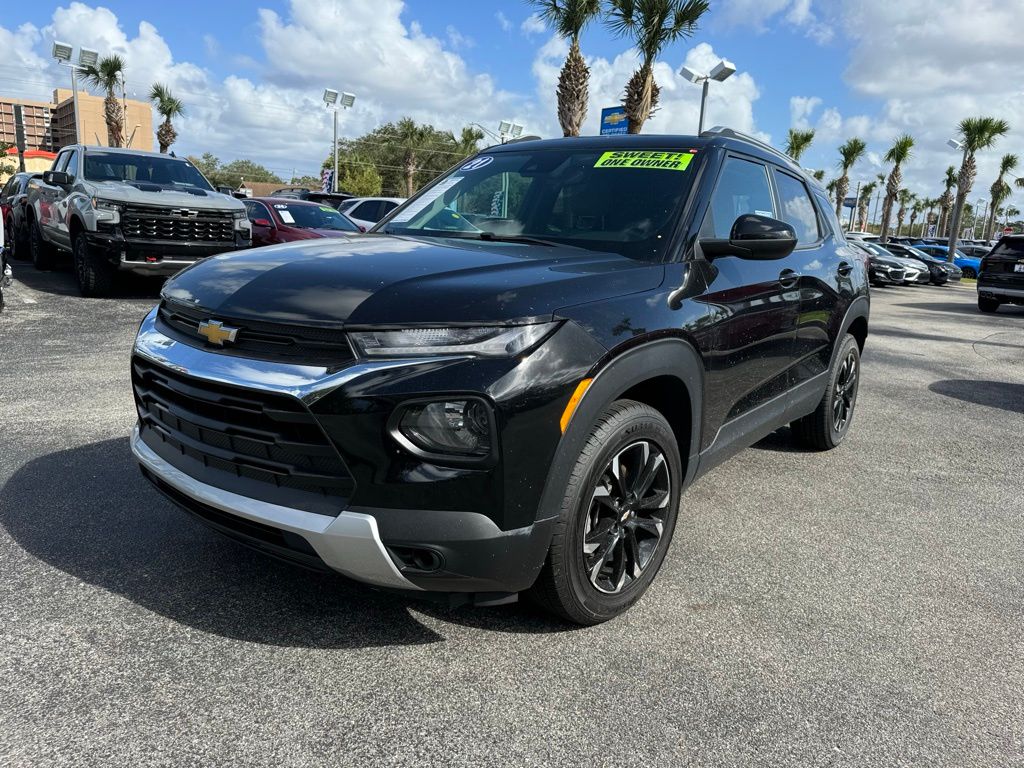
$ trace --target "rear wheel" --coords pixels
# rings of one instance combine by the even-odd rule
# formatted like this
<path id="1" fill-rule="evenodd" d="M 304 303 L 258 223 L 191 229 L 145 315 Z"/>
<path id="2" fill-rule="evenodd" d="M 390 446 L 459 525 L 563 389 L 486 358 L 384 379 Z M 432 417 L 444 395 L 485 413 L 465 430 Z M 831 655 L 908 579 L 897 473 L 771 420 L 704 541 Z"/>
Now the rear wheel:
<path id="1" fill-rule="evenodd" d="M 31 256 L 34 267 L 39 270 L 51 270 L 55 266 L 56 258 L 56 252 L 55 248 L 44 240 L 38 223 L 34 221 L 30 224 L 29 241 Z"/>
<path id="2" fill-rule="evenodd" d="M 964 267 L 962 270 L 962 277 L 965 278 L 973 279 L 977 277 L 976 270 L 971 267 Z"/>
<path id="3" fill-rule="evenodd" d="M 848 333 L 842 341 L 830 374 L 828 387 L 814 412 L 792 423 L 791 427 L 795 440 L 803 446 L 819 451 L 830 450 L 841 443 L 849 429 L 854 412 L 859 385 L 860 355 L 856 339 Z"/>
<path id="4" fill-rule="evenodd" d="M 542 607 L 582 626 L 596 624 L 611 619 L 626 610 L 644 594 L 664 560 L 674 530 L 681 489 L 682 473 L 678 447 L 671 428 L 661 413 L 640 402 L 624 400 L 612 404 L 596 422 L 571 474 L 546 563 L 530 594 Z"/>
<path id="5" fill-rule="evenodd" d="M 73 240 L 73 256 L 76 275 L 81 295 L 88 297 L 97 297 L 108 296 L 113 290 L 115 269 L 93 251 L 89 246 L 85 236 L 80 234 Z"/>
<path id="6" fill-rule="evenodd" d="M 978 307 L 981 312 L 988 313 L 993 313 L 997 311 L 1001 303 L 999 300 L 993 298 L 979 297 L 978 300 Z"/>

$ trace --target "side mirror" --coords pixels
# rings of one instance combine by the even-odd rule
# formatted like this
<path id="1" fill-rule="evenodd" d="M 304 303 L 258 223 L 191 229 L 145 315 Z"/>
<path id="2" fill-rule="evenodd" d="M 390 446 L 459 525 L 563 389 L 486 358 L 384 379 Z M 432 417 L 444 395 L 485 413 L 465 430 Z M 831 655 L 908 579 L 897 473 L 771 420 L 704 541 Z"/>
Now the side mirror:
<path id="1" fill-rule="evenodd" d="M 789 224 L 773 218 L 756 214 L 743 214 L 735 220 L 728 240 L 714 239 L 705 239 L 700 241 L 701 248 L 706 257 L 711 258 L 730 255 L 745 259 L 764 260 L 772 260 L 784 258 L 792 252 L 797 244 L 796 232 Z"/>
<path id="2" fill-rule="evenodd" d="M 72 179 L 70 175 L 62 171 L 51 171 L 44 171 L 42 177 L 43 182 L 49 185 L 64 187 L 70 186 L 72 183 Z"/>
<path id="3" fill-rule="evenodd" d="M 217 186 L 217 191 L 221 193 L 229 196 L 233 196 L 235 190 L 231 187 L 227 186 Z"/>
<path id="4" fill-rule="evenodd" d="M 273 226 L 270 220 L 263 218 L 257 218 L 252 221 L 253 225 L 257 226 L 266 227 L 268 228 Z"/>

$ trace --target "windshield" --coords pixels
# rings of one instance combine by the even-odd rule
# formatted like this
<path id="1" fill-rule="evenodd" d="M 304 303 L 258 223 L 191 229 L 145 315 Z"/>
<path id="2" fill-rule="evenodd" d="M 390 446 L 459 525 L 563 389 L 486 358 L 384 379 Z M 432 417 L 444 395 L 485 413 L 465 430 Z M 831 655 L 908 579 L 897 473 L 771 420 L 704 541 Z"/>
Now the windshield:
<path id="1" fill-rule="evenodd" d="M 189 161 L 175 158 L 92 151 L 85 152 L 84 177 L 91 181 L 122 181 L 154 184 L 166 187 L 195 188 L 212 191 L 211 185 Z"/>
<path id="2" fill-rule="evenodd" d="M 989 255 L 994 256 L 1002 256 L 1019 257 L 1024 256 L 1024 240 L 1020 239 L 1003 238 L 996 246 Z"/>
<path id="3" fill-rule="evenodd" d="M 289 226 L 301 228 L 359 232 L 358 227 L 336 210 L 328 206 L 323 206 L 293 203 L 278 203 L 272 204 L 279 218 Z"/>
<path id="4" fill-rule="evenodd" d="M 582 148 L 502 152 L 477 156 L 419 194 L 383 224 L 381 232 L 439 237 L 463 237 L 486 240 L 534 239 L 592 250 L 615 252 L 634 259 L 655 261 L 662 258 L 694 173 L 696 151 L 660 150 L 615 151 Z"/>

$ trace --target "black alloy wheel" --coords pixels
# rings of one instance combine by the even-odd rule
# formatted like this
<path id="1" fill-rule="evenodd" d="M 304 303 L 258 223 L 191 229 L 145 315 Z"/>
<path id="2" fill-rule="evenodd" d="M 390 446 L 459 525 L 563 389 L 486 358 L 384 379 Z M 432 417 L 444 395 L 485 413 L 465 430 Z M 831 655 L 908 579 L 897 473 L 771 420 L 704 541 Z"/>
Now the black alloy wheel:
<path id="1" fill-rule="evenodd" d="M 857 390 L 859 371 L 859 364 L 858 355 L 854 350 L 850 350 L 842 362 L 834 387 L 832 408 L 833 428 L 837 433 L 843 433 L 852 414 Z"/>

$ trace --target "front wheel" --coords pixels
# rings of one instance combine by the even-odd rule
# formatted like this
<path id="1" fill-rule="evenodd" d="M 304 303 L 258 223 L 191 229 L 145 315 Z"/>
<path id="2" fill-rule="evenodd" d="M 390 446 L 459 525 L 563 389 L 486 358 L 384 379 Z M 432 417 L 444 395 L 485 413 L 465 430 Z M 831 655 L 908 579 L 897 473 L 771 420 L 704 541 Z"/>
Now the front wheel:
<path id="1" fill-rule="evenodd" d="M 815 411 L 791 424 L 794 437 L 798 443 L 813 450 L 824 451 L 837 447 L 845 437 L 851 424 L 858 392 L 860 376 L 860 351 L 856 339 L 848 333 L 842 340 L 831 371 L 827 388 Z"/>
<path id="2" fill-rule="evenodd" d="M 978 297 L 978 307 L 981 312 L 988 313 L 993 313 L 997 311 L 1001 303 L 997 299 L 984 297 Z"/>
<path id="3" fill-rule="evenodd" d="M 85 236 L 80 234 L 75 239 L 73 243 L 73 257 L 76 275 L 81 295 L 88 297 L 98 297 L 107 296 L 113 291 L 114 275 L 115 271 L 113 267 L 90 248 Z"/>
<path id="4" fill-rule="evenodd" d="M 568 620 L 586 626 L 606 621 L 625 611 L 644 594 L 662 564 L 674 531 L 682 481 L 681 461 L 675 437 L 666 419 L 655 409 L 636 401 L 620 400 L 611 405 L 595 423 L 570 477 L 547 559 L 531 595 L 544 608 Z"/>

